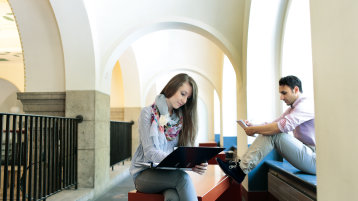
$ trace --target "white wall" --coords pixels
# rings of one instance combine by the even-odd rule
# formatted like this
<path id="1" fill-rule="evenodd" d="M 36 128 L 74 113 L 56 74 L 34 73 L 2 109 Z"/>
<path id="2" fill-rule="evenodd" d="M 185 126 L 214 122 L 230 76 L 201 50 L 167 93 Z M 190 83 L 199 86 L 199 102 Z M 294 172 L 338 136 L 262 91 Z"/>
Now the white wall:
<path id="1" fill-rule="evenodd" d="M 66 80 L 66 90 L 95 90 L 97 73 L 100 73 L 99 66 L 97 70 L 98 59 L 95 53 L 100 50 L 95 49 L 95 41 L 93 37 L 93 32 L 90 26 L 88 13 L 83 0 L 64 0 L 60 1 L 50 0 L 51 5 L 53 10 L 53 14 L 56 18 L 58 28 L 61 38 L 61 44 L 63 48 Z M 107 78 L 109 84 L 111 77 L 109 74 Z M 110 95 L 110 84 L 107 90 Z M 117 60 L 112 64 L 112 70 Z M 48 29 L 52 29 L 50 26 Z"/>
<path id="2" fill-rule="evenodd" d="M 313 62 L 313 70 L 315 101 L 315 120 L 317 151 L 317 190 L 318 200 L 326 201 L 347 200 L 357 200 L 358 196 L 358 173 L 357 169 L 358 163 L 357 157 L 358 147 L 358 137 L 357 133 L 358 125 L 358 98 L 357 91 L 358 59 L 357 55 L 358 43 L 358 26 L 357 22 L 358 16 L 358 1 L 352 0 L 330 1 L 324 0 L 316 0 L 310 2 L 311 10 L 311 19 Z"/>

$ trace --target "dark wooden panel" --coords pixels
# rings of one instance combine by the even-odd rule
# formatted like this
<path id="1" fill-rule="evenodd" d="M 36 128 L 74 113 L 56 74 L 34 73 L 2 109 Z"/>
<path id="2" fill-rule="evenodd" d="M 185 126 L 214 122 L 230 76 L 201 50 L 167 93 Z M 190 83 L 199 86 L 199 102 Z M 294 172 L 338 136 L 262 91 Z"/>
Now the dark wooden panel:
<path id="1" fill-rule="evenodd" d="M 274 196 L 276 198 L 281 201 L 285 200 L 294 201 L 311 201 L 315 200 L 311 198 L 298 190 L 280 178 L 271 171 L 268 174 L 268 192 Z"/>

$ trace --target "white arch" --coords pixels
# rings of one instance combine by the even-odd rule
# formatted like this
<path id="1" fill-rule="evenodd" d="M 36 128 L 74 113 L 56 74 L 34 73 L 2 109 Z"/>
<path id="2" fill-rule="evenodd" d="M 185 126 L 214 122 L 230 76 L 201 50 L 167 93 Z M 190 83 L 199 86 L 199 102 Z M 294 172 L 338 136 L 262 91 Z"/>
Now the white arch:
<path id="1" fill-rule="evenodd" d="M 114 65 L 120 56 L 134 41 L 143 36 L 151 32 L 168 29 L 181 29 L 197 33 L 209 39 L 221 49 L 228 57 L 232 63 L 236 72 L 237 67 L 239 63 L 239 59 L 237 58 L 239 54 L 228 40 L 218 31 L 214 28 L 208 25 L 196 20 L 184 18 L 176 18 L 174 19 L 170 19 L 163 21 L 157 21 L 145 26 L 139 27 L 135 29 L 127 31 L 127 34 L 120 38 L 115 43 L 112 48 L 108 50 L 104 60 L 103 67 L 104 65 L 103 71 L 100 75 L 101 77 L 99 82 L 100 86 L 98 88 L 106 93 L 109 93 L 111 73 Z"/>

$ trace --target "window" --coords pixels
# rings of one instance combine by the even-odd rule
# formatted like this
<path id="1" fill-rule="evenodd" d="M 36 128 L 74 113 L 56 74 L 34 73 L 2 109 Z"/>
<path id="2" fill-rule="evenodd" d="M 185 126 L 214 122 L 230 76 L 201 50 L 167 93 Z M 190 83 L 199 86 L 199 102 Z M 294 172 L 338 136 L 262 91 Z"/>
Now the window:
<path id="1" fill-rule="evenodd" d="M 227 56 L 224 56 L 223 75 L 222 97 L 223 123 L 223 136 L 237 136 L 237 126 L 236 122 L 237 116 L 237 103 L 236 98 L 237 100 L 236 89 L 236 75 L 232 65 Z"/>
<path id="2" fill-rule="evenodd" d="M 282 76 L 293 75 L 297 76 L 302 82 L 303 91 L 305 95 L 313 97 L 313 83 L 312 60 L 311 35 L 309 0 L 292 0 L 290 6 L 289 4 L 288 10 L 284 32 L 283 38 L 282 57 Z M 288 107 L 283 102 L 283 108 Z"/>

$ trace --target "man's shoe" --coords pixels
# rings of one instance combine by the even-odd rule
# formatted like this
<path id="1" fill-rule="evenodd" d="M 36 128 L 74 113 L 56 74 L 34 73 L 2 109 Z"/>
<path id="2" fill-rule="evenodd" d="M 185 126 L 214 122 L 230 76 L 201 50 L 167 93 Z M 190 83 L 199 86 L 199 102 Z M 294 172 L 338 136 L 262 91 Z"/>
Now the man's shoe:
<path id="1" fill-rule="evenodd" d="M 237 182 L 240 184 L 244 179 L 246 175 L 241 169 L 239 165 L 239 163 L 235 162 L 226 162 L 220 159 L 221 158 L 216 158 L 216 160 L 220 167 L 224 172 L 226 174 L 231 177 Z"/>

